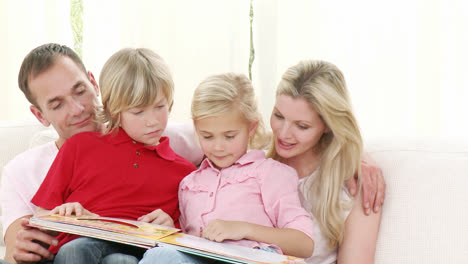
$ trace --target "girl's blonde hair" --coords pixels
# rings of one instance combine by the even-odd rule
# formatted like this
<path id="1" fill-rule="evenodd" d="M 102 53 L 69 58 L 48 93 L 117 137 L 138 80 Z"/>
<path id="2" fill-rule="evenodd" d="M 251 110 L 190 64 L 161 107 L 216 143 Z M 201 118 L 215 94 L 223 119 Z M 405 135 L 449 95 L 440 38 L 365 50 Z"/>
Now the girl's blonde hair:
<path id="1" fill-rule="evenodd" d="M 192 117 L 193 121 L 203 119 L 208 117 L 221 116 L 226 113 L 237 110 L 240 111 L 248 122 L 259 122 L 254 136 L 249 139 L 249 148 L 256 149 L 260 149 L 266 147 L 269 141 L 262 119 L 262 117 L 258 109 L 253 87 L 249 79 L 244 74 L 228 73 L 213 75 L 208 77 L 200 83 L 194 92 L 191 108 Z"/>
<path id="2" fill-rule="evenodd" d="M 110 57 L 104 65 L 100 74 L 99 83 L 102 101 L 102 108 L 99 112 L 97 118 L 99 122 L 107 123 L 105 133 L 111 132 L 118 128 L 120 124 L 120 113 L 134 107 L 145 107 L 154 103 L 160 93 L 163 93 L 169 105 L 169 110 L 171 109 L 173 102 L 174 85 L 170 71 L 163 59 L 157 54 L 149 49 L 141 48 L 136 49 L 130 48 L 126 48 L 117 52 Z"/>
<path id="3" fill-rule="evenodd" d="M 339 245 L 343 239 L 345 217 L 343 212 L 349 209 L 350 204 L 344 203 L 341 196 L 345 181 L 353 177 L 355 173 L 360 171 L 360 167 L 362 148 L 362 140 L 359 128 L 353 113 L 343 74 L 335 65 L 322 61 L 305 60 L 291 67 L 284 73 L 277 89 L 277 95 L 286 95 L 296 98 L 305 98 L 321 118 L 330 131 L 323 134 L 315 149 L 320 155 L 320 163 L 315 180 L 307 181 L 302 192 L 308 195 L 307 199 L 311 201 L 313 214 L 317 220 L 324 236 L 328 238 L 330 248 Z M 274 139 L 269 152 L 270 157 L 281 159 L 275 151 Z"/>

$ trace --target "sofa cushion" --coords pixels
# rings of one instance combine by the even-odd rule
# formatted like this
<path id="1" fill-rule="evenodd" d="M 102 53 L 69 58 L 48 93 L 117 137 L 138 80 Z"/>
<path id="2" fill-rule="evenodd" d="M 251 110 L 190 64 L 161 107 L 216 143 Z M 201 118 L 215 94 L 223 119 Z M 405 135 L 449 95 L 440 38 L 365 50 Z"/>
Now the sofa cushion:
<path id="1" fill-rule="evenodd" d="M 440 140 L 390 140 L 380 139 L 372 141 L 367 145 L 366 149 L 382 169 L 387 184 L 386 195 L 377 246 L 375 263 L 467 263 L 468 253 L 468 142 L 453 140 L 448 141 Z"/>

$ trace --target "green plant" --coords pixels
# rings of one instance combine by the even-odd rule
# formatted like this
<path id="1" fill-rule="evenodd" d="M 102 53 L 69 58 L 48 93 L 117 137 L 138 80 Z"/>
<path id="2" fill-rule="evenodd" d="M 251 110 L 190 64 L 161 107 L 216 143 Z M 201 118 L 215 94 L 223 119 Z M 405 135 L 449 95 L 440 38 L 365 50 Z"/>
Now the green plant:
<path id="1" fill-rule="evenodd" d="M 250 11 L 249 15 L 250 23 L 250 49 L 249 64 L 248 69 L 249 75 L 249 79 L 252 80 L 252 67 L 255 57 L 255 52 L 253 42 L 253 19 L 254 15 L 253 10 L 253 0 L 250 0 Z"/>
<path id="2" fill-rule="evenodd" d="M 70 21 L 73 35 L 74 43 L 74 49 L 76 53 L 80 56 L 81 59 L 82 55 L 83 35 L 83 7 L 82 0 L 71 0 L 71 6 L 70 10 L 71 12 Z"/>

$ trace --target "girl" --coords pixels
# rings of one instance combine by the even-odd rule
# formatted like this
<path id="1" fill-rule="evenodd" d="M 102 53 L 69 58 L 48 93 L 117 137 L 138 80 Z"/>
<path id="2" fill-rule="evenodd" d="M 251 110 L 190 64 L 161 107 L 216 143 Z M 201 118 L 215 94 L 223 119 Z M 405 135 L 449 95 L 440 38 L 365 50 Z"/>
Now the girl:
<path id="1" fill-rule="evenodd" d="M 98 214 L 102 216 L 123 218 L 134 220 L 155 210 L 151 220 L 168 225 L 178 224 L 179 213 L 178 206 L 178 186 L 183 177 L 195 169 L 193 165 L 173 152 L 169 145 L 169 139 L 161 136 L 166 126 L 169 112 L 173 102 L 173 82 L 168 68 L 162 58 L 149 49 L 123 49 L 110 57 L 103 67 L 100 77 L 100 84 L 103 106 L 97 117 L 106 125 L 105 133 L 93 132 L 85 132 L 77 134 L 68 139 L 61 148 L 45 179 L 32 200 L 39 208 L 35 213 L 39 215 L 57 213 L 64 215 Z M 85 237 L 79 238 L 69 234 L 61 234 L 58 238 L 59 244 L 51 247 L 51 252 L 57 253 L 53 263 L 100 263 L 122 261 L 126 263 L 137 263 L 143 252 L 139 248 Z M 79 126 L 90 121 L 86 118 L 71 125 Z M 83 90 L 83 84 L 78 82 L 75 86 L 78 92 Z M 77 113 L 83 110 L 76 106 Z"/>
<path id="2" fill-rule="evenodd" d="M 179 198 L 181 214 L 180 221 L 183 231 L 189 234 L 200 236 L 215 241 L 235 244 L 302 257 L 310 257 L 314 247 L 312 237 L 313 226 L 307 213 L 301 206 L 298 194 L 296 172 L 291 168 L 271 159 L 266 159 L 263 150 L 254 150 L 247 152 L 248 148 L 258 148 L 265 145 L 267 139 L 260 114 L 257 108 L 253 88 L 249 80 L 243 75 L 229 73 L 208 77 L 195 90 L 192 102 L 192 116 L 201 147 L 207 158 L 202 162 L 200 168 L 184 178 L 179 187 Z M 146 252 L 141 263 L 204 263 L 203 259 L 161 247 L 156 247 Z"/>
<path id="3" fill-rule="evenodd" d="M 299 187 L 304 198 L 303 205 L 310 212 L 316 227 L 314 234 L 315 248 L 314 255 L 306 261 L 309 263 L 373 263 L 374 256 L 381 215 L 381 211 L 367 216 L 357 199 L 352 199 L 345 188 L 345 182 L 353 176 L 355 172 L 360 170 L 362 149 L 362 139 L 357 122 L 352 112 L 351 105 L 343 75 L 339 69 L 331 63 L 320 61 L 302 61 L 286 70 L 278 86 L 276 103 L 271 116 L 270 122 L 273 133 L 273 144 L 268 155 L 273 158 L 296 169 L 299 177 Z"/>

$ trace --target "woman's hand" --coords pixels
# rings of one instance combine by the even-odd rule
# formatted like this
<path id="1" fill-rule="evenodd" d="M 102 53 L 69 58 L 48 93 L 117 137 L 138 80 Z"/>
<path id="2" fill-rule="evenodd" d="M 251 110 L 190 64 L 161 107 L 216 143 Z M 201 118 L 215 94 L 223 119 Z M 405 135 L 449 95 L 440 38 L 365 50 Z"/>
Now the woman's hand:
<path id="1" fill-rule="evenodd" d="M 357 181 L 359 176 L 362 186 L 362 199 L 364 211 L 366 215 L 370 214 L 372 207 L 375 213 L 379 212 L 382 206 L 384 201 L 386 185 L 383 176 L 381 168 L 366 154 L 361 162 L 361 175 L 358 176 L 357 173 L 352 179 L 348 180 L 347 185 L 348 190 L 350 191 L 351 195 L 356 196 L 358 187 Z"/>
<path id="2" fill-rule="evenodd" d="M 251 229 L 251 225 L 247 222 L 235 221 L 227 221 L 217 219 L 210 221 L 203 231 L 201 236 L 212 241 L 221 242 L 227 240 L 240 240 L 245 238 Z"/>
<path id="3" fill-rule="evenodd" d="M 138 222 L 139 221 L 150 223 L 167 226 L 171 227 L 175 227 L 174 224 L 172 217 L 171 217 L 161 209 L 157 209 L 152 212 L 146 215 L 144 215 L 138 218 Z"/>
<path id="4" fill-rule="evenodd" d="M 78 217 L 85 215 L 87 216 L 98 217 L 99 215 L 92 213 L 84 208 L 79 202 L 75 202 L 71 203 L 66 203 L 56 207 L 52 210 L 51 209 L 50 214 L 58 214 L 62 216 L 70 216 L 74 214 Z"/>

